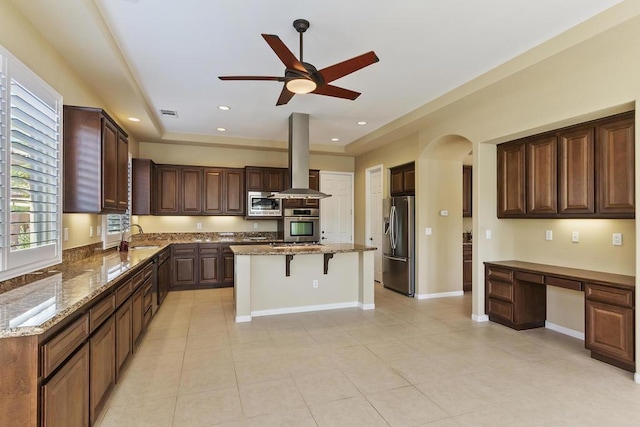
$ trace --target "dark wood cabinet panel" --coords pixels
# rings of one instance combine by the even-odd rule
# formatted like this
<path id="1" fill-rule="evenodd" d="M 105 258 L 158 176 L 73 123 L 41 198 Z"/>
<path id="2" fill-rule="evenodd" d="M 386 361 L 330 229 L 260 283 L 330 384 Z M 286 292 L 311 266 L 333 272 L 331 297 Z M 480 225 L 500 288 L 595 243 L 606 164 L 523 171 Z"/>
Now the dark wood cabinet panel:
<path id="1" fill-rule="evenodd" d="M 558 213 L 563 214 L 594 214 L 594 189 L 595 185 L 594 174 L 594 126 L 587 126 L 562 132 L 558 136 L 558 184 L 559 188 L 558 201 Z"/>
<path id="2" fill-rule="evenodd" d="M 525 146 L 524 142 L 512 143 L 497 145 L 497 170 L 498 180 L 497 184 L 498 208 L 498 217 L 517 217 L 526 215 L 525 192 Z"/>
<path id="3" fill-rule="evenodd" d="M 220 263 L 220 248 L 218 244 L 200 244 L 199 247 L 198 257 L 199 273 L 199 285 L 215 285 L 221 282 L 219 265 Z"/>
<path id="4" fill-rule="evenodd" d="M 111 316 L 97 331 L 90 340 L 90 382 L 89 386 L 90 392 L 90 417 L 92 425 L 96 420 L 98 415 L 103 408 L 116 381 L 115 367 L 116 329 L 114 316 Z"/>
<path id="5" fill-rule="evenodd" d="M 204 197 L 203 208 L 203 213 L 211 215 L 244 215 L 246 194 L 244 189 L 245 183 L 245 175 L 243 169 L 222 168 L 204 168 L 204 188 L 203 193 Z"/>
<path id="6" fill-rule="evenodd" d="M 288 170 L 283 168 L 272 168 L 248 166 L 245 167 L 246 181 L 246 190 L 249 191 L 277 192 L 285 190 L 287 182 L 287 174 Z"/>
<path id="7" fill-rule="evenodd" d="M 262 168 L 245 167 L 246 181 L 246 187 L 247 191 L 264 191 L 265 186 L 264 179 L 264 172 Z"/>
<path id="8" fill-rule="evenodd" d="M 463 246 L 463 291 L 467 292 L 472 290 L 472 245 L 468 244 Z"/>
<path id="9" fill-rule="evenodd" d="M 157 203 L 156 212 L 159 214 L 179 214 L 179 184 L 180 170 L 177 166 L 157 165 L 157 182 L 158 186 Z"/>
<path id="10" fill-rule="evenodd" d="M 285 190 L 286 175 L 287 171 L 286 169 L 278 169 L 275 168 L 271 169 L 266 169 L 264 173 L 265 173 L 265 191 L 273 192 L 277 192 Z"/>
<path id="11" fill-rule="evenodd" d="M 159 256 L 157 274 L 157 304 L 161 305 L 169 290 L 171 283 L 171 251 L 168 247 Z"/>
<path id="12" fill-rule="evenodd" d="M 203 212 L 207 214 L 222 214 L 224 211 L 223 207 L 224 191 L 223 182 L 224 184 L 223 171 L 219 169 L 212 169 L 208 168 L 203 171 L 204 186 L 203 193 L 204 200 L 203 201 Z"/>
<path id="13" fill-rule="evenodd" d="M 156 176 L 156 168 L 155 163 L 151 160 L 134 158 L 132 161 L 132 215 L 154 215 L 156 212 L 156 198 L 157 192 L 156 185 L 157 181 Z"/>
<path id="14" fill-rule="evenodd" d="M 415 195 L 415 162 L 405 164 L 391 168 L 390 169 L 390 192 L 391 196 L 411 195 Z"/>
<path id="15" fill-rule="evenodd" d="M 171 278 L 171 288 L 192 287 L 197 284 L 198 280 L 197 276 L 198 270 L 197 264 L 198 248 L 198 244 L 181 244 L 172 246 L 171 263 Z"/>
<path id="16" fill-rule="evenodd" d="M 463 198 L 462 209 L 463 217 L 472 217 L 472 166 L 468 166 L 464 165 L 463 168 L 463 177 L 462 181 L 463 185 Z"/>
<path id="17" fill-rule="evenodd" d="M 180 200 L 179 209 L 181 214 L 187 215 L 198 214 L 202 214 L 202 176 L 203 172 L 202 168 L 196 168 L 182 167 L 180 171 L 180 189 L 179 187 Z"/>
<path id="18" fill-rule="evenodd" d="M 132 315 L 132 341 L 133 345 L 132 350 L 133 352 L 139 344 L 142 337 L 142 333 L 144 324 L 144 302 L 143 287 L 139 287 L 133 294 L 131 299 Z"/>
<path id="19" fill-rule="evenodd" d="M 635 183 L 634 156 L 635 136 L 634 115 L 628 115 L 610 120 L 600 124 L 596 128 L 596 166 L 597 188 L 597 212 L 602 215 L 614 215 L 618 217 L 627 217 L 631 218 L 635 216 Z"/>
<path id="20" fill-rule="evenodd" d="M 224 214 L 231 215 L 244 215 L 245 213 L 246 196 L 245 187 L 245 177 L 243 169 L 224 169 L 224 194 L 223 198 Z"/>
<path id="21" fill-rule="evenodd" d="M 221 275 L 222 283 L 227 286 L 232 286 L 234 283 L 234 255 L 228 246 L 222 246 L 221 265 Z"/>
<path id="22" fill-rule="evenodd" d="M 318 208 L 320 200 L 318 199 L 283 199 L 283 208 L 299 208 L 303 207 L 307 208 Z M 320 183 L 320 170 L 309 170 L 309 188 L 315 190 L 319 191 Z"/>
<path id="23" fill-rule="evenodd" d="M 109 116 L 104 110 L 96 108 L 71 106 L 65 105 L 63 111 L 63 128 L 64 142 L 63 151 L 64 175 L 63 212 L 68 213 L 124 213 L 128 206 L 128 144 L 127 135 Z"/>
<path id="24" fill-rule="evenodd" d="M 557 213 L 557 136 L 551 135 L 526 141 L 526 164 L 527 201 L 526 212 L 531 215 L 544 215 Z"/>
<path id="25" fill-rule="evenodd" d="M 129 357 L 132 353 L 132 308 L 131 299 L 128 299 L 116 312 L 115 318 L 116 326 L 116 380 L 119 380 L 121 372 L 125 365 L 128 361 Z"/>
<path id="26" fill-rule="evenodd" d="M 49 427 L 61 426 L 68 427 L 88 427 L 90 422 L 89 407 L 89 345 L 84 344 L 74 356 L 65 363 L 62 367 L 42 388 L 42 425 Z"/>

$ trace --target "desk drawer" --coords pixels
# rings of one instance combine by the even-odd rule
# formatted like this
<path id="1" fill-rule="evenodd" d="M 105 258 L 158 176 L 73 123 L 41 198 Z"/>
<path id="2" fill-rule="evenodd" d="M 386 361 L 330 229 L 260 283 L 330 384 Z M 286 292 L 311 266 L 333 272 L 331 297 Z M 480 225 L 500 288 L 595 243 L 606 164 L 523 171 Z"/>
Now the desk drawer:
<path id="1" fill-rule="evenodd" d="M 587 283 L 585 286 L 585 296 L 588 300 L 601 302 L 616 305 L 622 307 L 633 308 L 634 304 L 633 291 L 611 287 Z"/>
<path id="2" fill-rule="evenodd" d="M 89 313 L 89 323 L 90 333 L 93 333 L 115 310 L 115 295 L 110 295 L 110 296 L 95 304 L 90 308 Z"/>
<path id="3" fill-rule="evenodd" d="M 487 293 L 490 298 L 496 298 L 510 302 L 514 302 L 514 285 L 510 283 L 507 283 L 499 281 L 489 280 L 487 283 Z"/>
<path id="4" fill-rule="evenodd" d="M 515 274 L 515 278 L 516 280 L 530 283 L 541 284 L 545 284 L 544 277 L 543 275 L 539 274 L 517 271 Z"/>
<path id="5" fill-rule="evenodd" d="M 583 285 L 581 281 L 574 280 L 570 279 L 560 278 L 551 276 L 547 276 L 545 282 L 547 285 L 559 287 L 568 289 L 572 290 L 581 291 L 583 290 Z"/>
<path id="6" fill-rule="evenodd" d="M 58 366 L 82 344 L 89 335 L 89 318 L 88 313 L 84 315 L 61 331 L 41 347 L 42 363 L 42 374 L 44 378 L 48 377 Z"/>
<path id="7" fill-rule="evenodd" d="M 488 314 L 491 316 L 497 316 L 506 320 L 513 323 L 513 305 L 514 304 L 491 298 L 488 298 Z"/>
<path id="8" fill-rule="evenodd" d="M 513 282 L 514 270 L 513 270 L 491 266 L 487 266 L 487 279 L 496 279 L 509 282 Z"/>

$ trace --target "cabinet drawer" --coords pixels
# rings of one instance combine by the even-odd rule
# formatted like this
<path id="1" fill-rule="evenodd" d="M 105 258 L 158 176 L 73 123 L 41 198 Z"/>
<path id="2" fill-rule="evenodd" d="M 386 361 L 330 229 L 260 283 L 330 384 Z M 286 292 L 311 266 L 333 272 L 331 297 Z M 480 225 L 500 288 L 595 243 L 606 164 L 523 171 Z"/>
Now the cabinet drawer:
<path id="1" fill-rule="evenodd" d="M 220 253 L 220 246 L 216 244 L 217 245 L 207 244 L 200 244 L 199 252 L 201 256 L 204 255 L 216 255 Z"/>
<path id="2" fill-rule="evenodd" d="M 510 302 L 514 302 L 514 284 L 504 282 L 491 280 L 487 282 L 487 292 L 489 297 L 494 298 L 498 298 Z"/>
<path id="3" fill-rule="evenodd" d="M 583 291 L 583 286 L 582 282 L 576 280 L 560 278 L 551 276 L 547 276 L 545 281 L 546 285 L 554 286 L 579 291 Z"/>
<path id="4" fill-rule="evenodd" d="M 70 355 L 84 342 L 89 335 L 89 318 L 88 314 L 84 314 L 83 316 L 57 334 L 50 340 L 41 347 L 42 363 L 42 375 L 46 378 Z"/>
<path id="5" fill-rule="evenodd" d="M 89 325 L 90 333 L 93 333 L 115 310 L 115 295 L 111 295 L 94 305 L 89 309 Z"/>
<path id="6" fill-rule="evenodd" d="M 143 324 L 145 329 L 147 328 L 151 320 L 152 316 L 152 311 L 151 309 L 147 309 L 144 314 Z"/>
<path id="7" fill-rule="evenodd" d="M 538 284 L 543 284 L 545 283 L 543 275 L 539 274 L 517 271 L 515 275 L 516 280 L 526 282 Z"/>
<path id="8" fill-rule="evenodd" d="M 144 271 L 141 271 L 135 275 L 132 280 L 132 292 L 136 290 L 141 286 L 144 281 Z"/>
<path id="9" fill-rule="evenodd" d="M 125 302 L 132 292 L 132 280 L 130 279 L 123 283 L 118 286 L 115 292 L 116 303 L 116 307 L 120 306 L 124 302 Z"/>
<path id="10" fill-rule="evenodd" d="M 152 284 L 151 280 L 147 280 L 144 285 L 143 292 L 144 295 L 150 294 L 152 289 Z"/>
<path id="11" fill-rule="evenodd" d="M 146 280 L 151 277 L 151 276 L 153 272 L 153 266 L 150 262 L 144 269 L 144 280 Z"/>
<path id="12" fill-rule="evenodd" d="M 172 245 L 171 250 L 171 255 L 175 257 L 176 256 L 195 256 L 197 252 L 197 244 L 180 244 L 178 245 Z"/>
<path id="13" fill-rule="evenodd" d="M 585 297 L 592 301 L 598 301 L 624 307 L 633 308 L 634 304 L 633 297 L 633 291 L 622 289 L 586 283 L 585 286 Z"/>
<path id="14" fill-rule="evenodd" d="M 151 308 L 152 301 L 152 297 L 151 293 L 149 293 L 144 295 L 143 306 L 143 311 L 146 311 L 150 306 Z"/>
<path id="15" fill-rule="evenodd" d="M 487 266 L 487 279 L 496 279 L 505 281 L 509 282 L 513 282 L 514 275 L 514 271 L 509 269 L 495 267 L 493 266 Z"/>
<path id="16" fill-rule="evenodd" d="M 488 314 L 493 316 L 497 316 L 509 321 L 513 323 L 513 305 L 514 304 L 491 298 L 488 298 Z"/>

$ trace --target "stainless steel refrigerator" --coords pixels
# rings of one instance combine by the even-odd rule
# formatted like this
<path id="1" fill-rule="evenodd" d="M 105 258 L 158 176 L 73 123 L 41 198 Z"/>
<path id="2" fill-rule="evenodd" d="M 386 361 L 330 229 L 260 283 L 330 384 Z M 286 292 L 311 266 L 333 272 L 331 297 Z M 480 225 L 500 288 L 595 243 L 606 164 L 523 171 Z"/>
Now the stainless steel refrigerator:
<path id="1" fill-rule="evenodd" d="M 383 283 L 385 287 L 409 296 L 413 296 L 415 291 L 415 252 L 414 248 L 415 230 L 415 196 L 401 196 L 384 199 L 384 227 L 383 250 Z"/>

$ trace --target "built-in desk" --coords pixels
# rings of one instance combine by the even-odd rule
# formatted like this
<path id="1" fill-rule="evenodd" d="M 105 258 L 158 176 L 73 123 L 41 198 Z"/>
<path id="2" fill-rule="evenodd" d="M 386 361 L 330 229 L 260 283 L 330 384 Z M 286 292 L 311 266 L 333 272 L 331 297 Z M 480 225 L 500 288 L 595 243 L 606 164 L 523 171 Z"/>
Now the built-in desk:
<path id="1" fill-rule="evenodd" d="M 635 333 L 634 329 L 635 277 L 594 271 L 517 261 L 485 262 L 485 310 L 491 320 L 517 330 L 529 329 L 544 326 L 546 318 L 546 286 L 555 286 L 585 293 L 585 347 L 590 350 L 592 357 L 633 372 L 635 372 Z"/>

